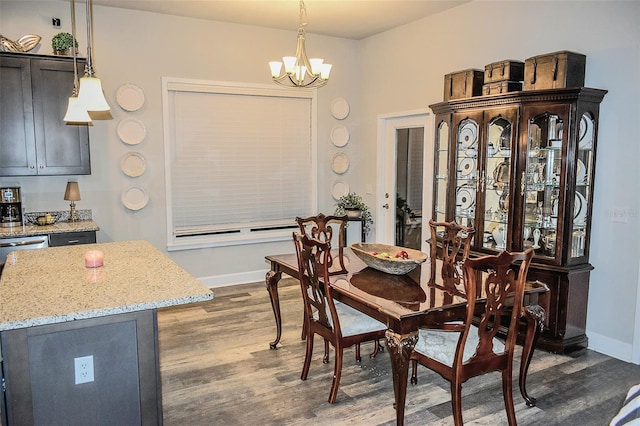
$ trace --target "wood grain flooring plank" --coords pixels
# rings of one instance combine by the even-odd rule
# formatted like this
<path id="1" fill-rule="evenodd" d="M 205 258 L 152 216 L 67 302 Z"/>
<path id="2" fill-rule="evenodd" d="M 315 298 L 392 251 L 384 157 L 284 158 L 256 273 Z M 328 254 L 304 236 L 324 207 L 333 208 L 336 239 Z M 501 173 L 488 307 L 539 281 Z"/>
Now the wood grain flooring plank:
<path id="1" fill-rule="evenodd" d="M 300 340 L 302 322 L 302 305 L 299 286 L 296 280 L 285 277 L 279 285 L 283 321 L 282 338 L 277 350 L 269 350 L 269 343 L 275 336 L 275 323 L 268 295 L 263 282 L 217 289 L 213 301 L 158 310 L 158 318 L 164 425 L 244 425 L 258 423 L 268 425 L 394 425 L 393 390 L 389 357 L 386 350 L 373 359 L 367 357 L 373 345 L 362 345 L 362 363 L 355 363 L 353 348 L 345 350 L 343 373 L 336 404 L 327 403 L 333 372 L 333 349 L 329 365 L 322 363 L 323 343 L 317 337 L 308 380 L 300 380 L 306 342 Z M 640 367 L 588 350 L 568 355 L 561 355 L 538 351 L 534 354 L 528 378 L 528 392 L 538 399 L 538 407 L 526 407 L 517 388 L 518 357 L 514 370 L 514 397 L 517 419 L 520 426 L 557 425 L 606 425 L 619 408 L 628 389 L 640 380 Z M 407 388 L 406 425 L 452 426 L 449 383 L 431 371 L 419 366 L 419 383 Z M 505 425 L 506 420 L 499 373 L 468 380 L 463 386 L 463 415 L 467 425 Z"/>

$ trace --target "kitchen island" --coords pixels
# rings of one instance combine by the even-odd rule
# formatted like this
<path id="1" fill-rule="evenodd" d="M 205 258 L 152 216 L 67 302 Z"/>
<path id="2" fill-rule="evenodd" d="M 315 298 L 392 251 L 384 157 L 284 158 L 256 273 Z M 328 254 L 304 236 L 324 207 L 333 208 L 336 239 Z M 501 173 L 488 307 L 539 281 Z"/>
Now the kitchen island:
<path id="1" fill-rule="evenodd" d="M 157 308 L 210 300 L 214 293 L 146 241 L 126 241 L 120 242 L 57 247 L 12 252 L 8 257 L 0 281 L 0 346 L 2 357 L 2 372 L 6 387 L 2 410 L 3 425 L 63 424 L 67 425 L 162 424 L 161 384 L 159 370 L 157 324 Z M 96 249 L 103 253 L 104 265 L 96 268 L 85 267 L 85 252 Z"/>

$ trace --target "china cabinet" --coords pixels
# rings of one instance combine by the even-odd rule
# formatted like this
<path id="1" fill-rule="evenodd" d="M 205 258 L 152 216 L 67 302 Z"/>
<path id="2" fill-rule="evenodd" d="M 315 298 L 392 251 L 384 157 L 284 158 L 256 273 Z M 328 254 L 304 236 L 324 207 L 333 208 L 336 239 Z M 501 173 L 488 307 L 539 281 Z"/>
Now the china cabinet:
<path id="1" fill-rule="evenodd" d="M 443 102 L 431 106 L 436 118 L 434 198 L 433 219 L 439 221 L 454 221 L 477 229 L 471 250 L 473 255 L 491 254 L 502 250 L 519 251 L 532 247 L 536 253 L 529 272 L 529 279 L 545 282 L 551 289 L 547 309 L 547 327 L 538 340 L 538 346 L 557 352 L 587 345 L 585 330 L 589 275 L 593 267 L 589 262 L 589 249 L 599 107 L 606 91 L 581 87 L 514 92 Z"/>
<path id="2" fill-rule="evenodd" d="M 69 97 L 72 93 L 74 78 L 72 58 L 1 52 L 0 57 L 0 128 L 0 176 L 55 175 L 77 175 L 90 174 L 89 138 L 87 125 L 67 125 L 63 120 Z M 82 74 L 84 59 L 78 61 L 78 71 Z"/>

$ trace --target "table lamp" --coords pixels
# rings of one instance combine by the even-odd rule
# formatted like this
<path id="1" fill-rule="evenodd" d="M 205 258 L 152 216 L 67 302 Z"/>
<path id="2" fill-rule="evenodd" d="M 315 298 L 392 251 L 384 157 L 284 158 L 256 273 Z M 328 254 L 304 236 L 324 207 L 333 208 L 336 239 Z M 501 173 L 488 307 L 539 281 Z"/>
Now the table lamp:
<path id="1" fill-rule="evenodd" d="M 81 200 L 78 182 L 73 181 L 69 181 L 67 184 L 64 197 L 64 200 L 71 201 L 70 206 L 69 222 L 75 222 L 81 219 L 78 217 L 75 205 L 75 201 Z"/>

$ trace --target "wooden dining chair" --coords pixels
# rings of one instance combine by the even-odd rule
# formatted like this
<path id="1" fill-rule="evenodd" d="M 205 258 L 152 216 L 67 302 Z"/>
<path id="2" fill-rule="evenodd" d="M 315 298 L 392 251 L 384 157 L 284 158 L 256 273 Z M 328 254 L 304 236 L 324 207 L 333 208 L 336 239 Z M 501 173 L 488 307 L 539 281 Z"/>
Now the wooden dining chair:
<path id="1" fill-rule="evenodd" d="M 301 234 L 305 234 L 312 238 L 318 239 L 322 241 L 332 242 L 334 234 L 334 226 L 336 227 L 337 235 L 337 249 L 333 250 L 329 252 L 329 275 L 338 275 L 347 273 L 346 264 L 348 259 L 344 257 L 344 252 L 346 245 L 346 229 L 348 221 L 348 216 L 324 215 L 322 212 L 317 215 L 304 218 L 296 217 L 296 221 L 299 227 Z M 383 345 L 376 341 L 371 357 L 375 357 L 377 353 L 383 350 Z M 329 352 L 329 343 L 325 341 L 325 362 L 328 362 Z M 306 339 L 306 324 L 303 320 L 301 339 Z M 361 362 L 359 346 L 356 349 L 356 361 Z"/>
<path id="2" fill-rule="evenodd" d="M 314 343 L 314 338 L 316 334 L 320 336 L 334 347 L 335 355 L 333 379 L 328 401 L 333 404 L 336 399 L 341 376 L 344 349 L 356 344 L 356 351 L 359 352 L 359 344 L 363 342 L 372 341 L 376 342 L 385 336 L 386 325 L 344 304 L 334 300 L 329 282 L 330 243 L 293 232 L 293 236 L 298 262 L 299 277 L 304 303 L 304 311 L 307 334 L 306 339 L 306 350 L 301 379 L 306 380 L 309 372 Z M 327 362 L 326 352 L 323 361 Z M 358 352 L 355 358 L 360 358 Z"/>
<path id="3" fill-rule="evenodd" d="M 516 421 L 512 391 L 512 374 L 514 351 L 523 302 L 526 277 L 533 254 L 533 249 L 523 252 L 511 253 L 507 252 L 465 260 L 463 265 L 464 283 L 467 296 L 467 305 L 464 320 L 457 323 L 447 323 L 445 327 L 438 329 L 420 329 L 418 341 L 410 358 L 412 365 L 411 383 L 417 383 L 416 373 L 418 363 L 438 373 L 450 382 L 453 417 L 455 425 L 463 425 L 461 385 L 472 377 L 495 371 L 501 371 L 503 394 L 509 425 L 516 425 Z M 496 337 L 498 331 L 505 334 L 504 341 Z M 515 262 L 520 262 L 517 272 L 511 268 Z"/>
<path id="4" fill-rule="evenodd" d="M 464 261 L 469 255 L 471 242 L 475 233 L 475 228 L 462 226 L 454 222 L 437 222 L 430 219 L 429 224 L 431 237 L 429 241 L 430 245 L 430 259 L 431 265 L 430 272 L 429 285 L 435 287 L 441 288 L 446 290 L 453 295 L 465 297 L 462 273 L 462 265 Z M 438 277 L 438 270 L 440 273 Z"/>

